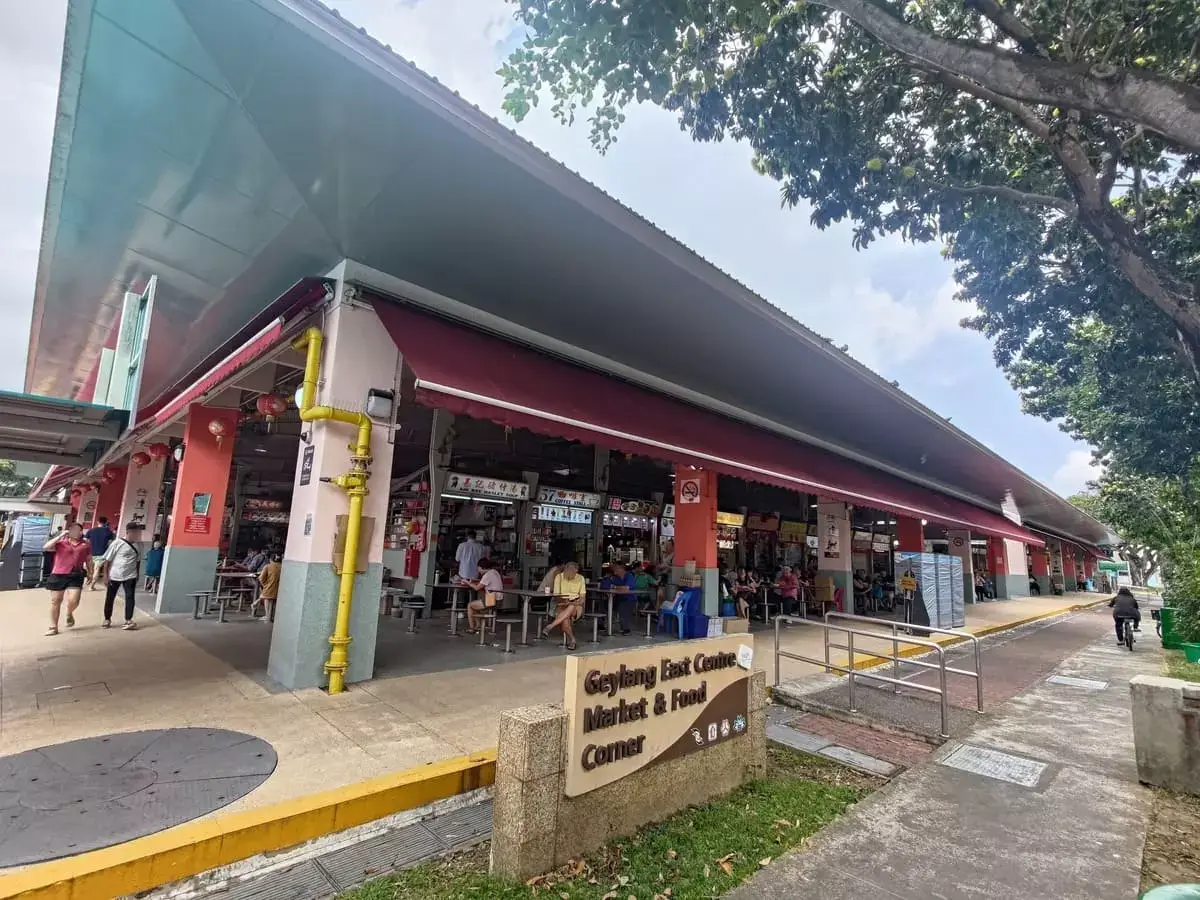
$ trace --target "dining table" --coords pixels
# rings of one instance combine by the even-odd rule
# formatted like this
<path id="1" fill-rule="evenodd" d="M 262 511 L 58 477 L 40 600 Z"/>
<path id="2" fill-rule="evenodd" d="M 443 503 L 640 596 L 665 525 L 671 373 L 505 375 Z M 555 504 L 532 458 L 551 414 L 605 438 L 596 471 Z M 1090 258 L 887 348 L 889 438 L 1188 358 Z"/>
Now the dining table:
<path id="1" fill-rule="evenodd" d="M 535 599 L 550 601 L 556 601 L 560 599 L 564 599 L 569 595 L 542 590 L 530 589 L 504 588 L 500 593 L 505 596 L 517 597 L 522 600 L 522 632 L 520 645 L 526 646 L 530 644 L 528 636 L 528 627 L 531 603 Z"/>
<path id="2" fill-rule="evenodd" d="M 251 607 L 256 602 L 260 585 L 258 574 L 253 572 L 242 570 L 225 570 L 216 572 L 216 590 L 218 597 L 226 592 L 226 583 L 241 581 L 249 589 L 251 596 Z M 241 608 L 239 603 L 239 612 Z"/>
<path id="3" fill-rule="evenodd" d="M 463 603 L 463 609 L 465 609 L 471 592 L 475 590 L 469 583 L 458 581 L 444 581 L 433 583 L 433 590 L 445 589 L 449 592 L 451 605 L 450 614 L 450 624 L 447 632 L 452 635 L 457 635 L 458 605 L 460 592 L 467 592 L 468 600 Z"/>
<path id="4" fill-rule="evenodd" d="M 611 637 L 614 633 L 614 606 L 615 598 L 619 596 L 648 597 L 652 595 L 651 590 L 639 589 L 607 589 L 599 587 L 588 587 L 588 594 L 607 596 L 607 635 Z"/>

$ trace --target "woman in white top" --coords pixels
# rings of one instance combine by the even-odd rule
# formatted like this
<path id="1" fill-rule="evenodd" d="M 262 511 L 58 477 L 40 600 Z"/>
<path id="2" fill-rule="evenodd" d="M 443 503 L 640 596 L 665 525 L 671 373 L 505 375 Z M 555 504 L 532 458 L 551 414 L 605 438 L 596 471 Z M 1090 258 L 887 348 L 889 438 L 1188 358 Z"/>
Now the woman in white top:
<path id="1" fill-rule="evenodd" d="M 483 558 L 478 561 L 479 578 L 468 583 L 479 593 L 479 597 L 468 604 L 466 611 L 468 622 L 467 634 L 475 634 L 479 632 L 476 623 L 477 616 L 486 609 L 495 607 L 503 590 L 503 580 L 499 572 L 489 558 Z"/>

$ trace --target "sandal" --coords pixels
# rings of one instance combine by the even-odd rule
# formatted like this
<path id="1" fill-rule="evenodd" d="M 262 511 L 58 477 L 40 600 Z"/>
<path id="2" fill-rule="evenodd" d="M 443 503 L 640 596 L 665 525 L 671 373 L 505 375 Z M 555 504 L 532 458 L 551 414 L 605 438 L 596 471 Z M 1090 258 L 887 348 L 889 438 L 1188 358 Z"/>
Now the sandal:
<path id="1" fill-rule="evenodd" d="M 50 626 L 45 633 L 45 636 L 55 636 L 59 634 L 59 629 L 55 626 Z"/>
<path id="2" fill-rule="evenodd" d="M 74 627 L 75 621 L 73 614 L 68 613 L 66 617 L 66 626 L 69 628 Z"/>
<path id="3" fill-rule="evenodd" d="M 466 629 L 463 633 L 470 635 L 474 635 L 479 633 L 479 629 Z"/>
<path id="4" fill-rule="evenodd" d="M 573 653 L 577 648 L 576 644 L 573 642 L 566 645 L 566 650 Z"/>

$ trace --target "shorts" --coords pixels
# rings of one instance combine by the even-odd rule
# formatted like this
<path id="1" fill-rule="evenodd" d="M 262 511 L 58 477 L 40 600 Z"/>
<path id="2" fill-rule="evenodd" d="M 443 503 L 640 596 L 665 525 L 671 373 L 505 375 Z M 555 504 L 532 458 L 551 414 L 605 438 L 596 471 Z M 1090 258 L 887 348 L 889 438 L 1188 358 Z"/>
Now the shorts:
<path id="1" fill-rule="evenodd" d="M 45 587 L 52 591 L 57 592 L 73 589 L 82 589 L 84 584 L 85 576 L 83 573 L 73 573 L 69 574 L 53 574 L 48 577 L 45 582 Z"/>

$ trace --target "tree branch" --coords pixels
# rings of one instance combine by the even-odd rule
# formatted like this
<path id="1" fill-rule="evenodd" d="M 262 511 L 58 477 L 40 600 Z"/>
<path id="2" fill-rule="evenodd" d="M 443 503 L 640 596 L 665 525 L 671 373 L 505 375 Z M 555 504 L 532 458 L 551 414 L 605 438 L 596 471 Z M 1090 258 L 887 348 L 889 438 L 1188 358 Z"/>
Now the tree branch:
<path id="1" fill-rule="evenodd" d="M 930 181 L 931 185 L 950 192 L 971 195 L 980 195 L 991 196 L 1025 205 L 1052 208 L 1056 209 L 1071 217 L 1077 216 L 1079 207 L 1073 202 L 1064 198 L 1024 191 L 1006 186 L 995 185 L 953 186 Z"/>
<path id="2" fill-rule="evenodd" d="M 1145 125 L 1186 150 L 1200 150 L 1200 88 L 1138 71 L 1104 66 L 1070 65 L 977 43 L 945 39 L 909 25 L 872 0 L 810 0 L 843 14 L 884 44 L 924 67 L 970 79 L 996 93 L 1018 101 L 1073 109 Z"/>
<path id="3" fill-rule="evenodd" d="M 1012 13 L 1001 5 L 997 0 L 964 0 L 965 6 L 972 8 L 991 21 L 1006 34 L 1013 39 L 1024 52 L 1049 59 L 1049 54 L 1031 28 L 1021 21 Z"/>
<path id="4" fill-rule="evenodd" d="M 1043 140 L 1051 140 L 1051 127 L 1039 117 L 1033 109 L 1020 102 L 1001 95 L 968 79 L 934 69 L 928 69 L 940 83 L 952 88 L 972 95 L 984 101 L 995 105 L 1009 112 L 1028 130 L 1036 137 Z"/>
<path id="5" fill-rule="evenodd" d="M 1105 141 L 1106 149 L 1101 159 L 1100 167 L 1099 190 L 1105 199 L 1110 199 L 1124 145 L 1116 131 L 1110 128 L 1105 128 Z"/>

